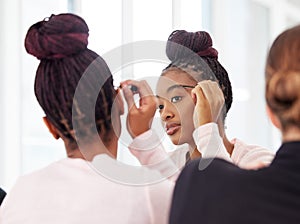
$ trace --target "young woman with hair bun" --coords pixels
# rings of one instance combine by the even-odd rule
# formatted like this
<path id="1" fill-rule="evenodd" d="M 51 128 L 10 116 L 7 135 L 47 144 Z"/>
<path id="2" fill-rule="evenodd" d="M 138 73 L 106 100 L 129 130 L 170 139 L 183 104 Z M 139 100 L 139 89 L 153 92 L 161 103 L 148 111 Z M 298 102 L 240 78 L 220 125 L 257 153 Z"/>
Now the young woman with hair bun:
<path id="1" fill-rule="evenodd" d="M 257 168 L 261 166 L 269 165 L 275 154 L 269 150 L 259 146 L 253 145 L 249 145 L 238 139 L 228 140 L 225 131 L 225 119 L 232 103 L 232 89 L 230 80 L 227 72 L 218 59 L 218 52 L 213 46 L 211 36 L 206 31 L 188 32 L 184 30 L 176 30 L 170 34 L 166 48 L 166 53 L 171 62 L 163 71 L 157 85 L 156 92 L 159 101 L 158 108 L 166 133 L 175 145 L 188 144 L 188 147 L 182 147 L 174 152 L 167 155 L 162 146 L 155 149 L 155 153 L 145 153 L 142 147 L 143 143 L 138 141 L 139 139 L 134 140 L 130 148 L 132 153 L 140 160 L 142 164 L 152 164 L 157 162 L 157 158 L 166 158 L 171 155 L 173 161 L 181 168 L 190 160 L 200 157 L 204 158 L 215 157 L 223 158 L 243 168 Z M 130 127 L 139 127 L 133 121 Z M 139 85 L 130 80 L 125 83 Z M 159 139 L 153 140 L 151 141 L 159 141 Z"/>
<path id="2" fill-rule="evenodd" d="M 87 48 L 89 31 L 88 26 L 82 18 L 74 14 L 66 13 L 65 14 L 53 15 L 49 18 L 36 23 L 29 28 L 25 40 L 25 47 L 28 53 L 38 58 L 40 62 L 36 72 L 34 88 L 36 97 L 45 114 L 44 122 L 55 139 L 61 139 L 64 143 L 67 157 L 51 164 L 44 168 L 23 176 L 19 178 L 4 200 L 0 210 L 0 223 L 7 224 L 67 224 L 84 223 L 93 224 L 100 223 L 157 224 L 166 223 L 174 184 L 167 181 L 160 181 L 155 184 L 137 186 L 128 182 L 118 182 L 113 175 L 121 173 L 122 169 L 116 161 L 118 141 L 121 130 L 120 117 L 124 111 L 122 98 L 114 88 L 112 75 L 105 61 L 95 52 Z M 106 175 L 96 170 L 94 163 L 95 159 L 100 160 L 99 165 L 109 170 Z M 156 108 L 155 100 L 145 99 L 148 107 L 155 112 Z M 127 168 L 127 176 L 133 175 L 131 170 Z M 149 170 L 144 170 L 144 175 L 148 174 Z M 115 164 L 110 166 L 107 168 L 106 164 Z"/>
<path id="3" fill-rule="evenodd" d="M 194 161 L 184 168 L 176 184 L 170 218 L 170 224 L 189 223 L 203 223 L 242 224 L 265 223 L 280 224 L 284 223 L 295 224 L 300 223 L 300 107 L 300 27 L 299 25 L 286 30 L 279 35 L 272 44 L 268 54 L 265 73 L 265 97 L 268 110 L 268 115 L 273 124 L 280 130 L 282 144 L 278 150 L 270 166 L 254 171 L 241 169 L 223 160 L 215 159 L 208 168 L 202 171 L 198 170 L 199 159 Z"/>

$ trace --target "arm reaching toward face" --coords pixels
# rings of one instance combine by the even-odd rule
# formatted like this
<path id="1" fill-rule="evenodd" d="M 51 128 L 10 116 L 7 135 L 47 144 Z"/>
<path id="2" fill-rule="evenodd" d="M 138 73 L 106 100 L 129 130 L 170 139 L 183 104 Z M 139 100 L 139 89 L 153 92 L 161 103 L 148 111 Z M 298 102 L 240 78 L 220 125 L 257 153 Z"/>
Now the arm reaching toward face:
<path id="1" fill-rule="evenodd" d="M 128 80 L 121 83 L 125 99 L 128 105 L 127 126 L 128 131 L 133 139 L 132 143 L 128 146 L 130 151 L 139 161 L 142 165 L 160 172 L 163 177 L 175 181 L 183 164 L 179 157 L 181 157 L 181 151 L 171 154 L 167 153 L 161 141 L 161 137 L 156 134 L 154 130 L 151 130 L 152 121 L 157 108 L 157 98 L 154 96 L 150 87 L 146 81 L 138 81 Z M 139 107 L 136 106 L 134 100 L 134 94 L 139 94 Z"/>
<path id="2" fill-rule="evenodd" d="M 221 116 L 220 117 L 225 101 L 224 96 L 217 82 L 215 82 L 208 80 L 204 80 L 206 81 L 199 82 L 196 87 L 192 90 L 192 96 L 196 103 L 194 113 L 194 122 L 195 128 L 199 128 L 198 127 L 207 123 L 213 122 L 217 123 Z"/>
<path id="3" fill-rule="evenodd" d="M 153 118 L 155 114 L 157 106 L 156 98 L 153 93 L 150 87 L 146 81 L 140 81 L 128 80 L 121 83 L 121 87 L 123 91 L 124 95 L 126 101 L 128 106 L 127 129 L 132 138 L 133 138 L 149 130 L 150 130 Z M 137 107 L 134 101 L 134 94 L 139 94 L 140 99 L 139 102 L 139 107 Z"/>
<path id="4" fill-rule="evenodd" d="M 197 86 L 192 90 L 192 96 L 196 103 L 194 111 L 194 120 L 195 130 L 193 134 L 193 137 L 199 151 L 201 152 L 202 158 L 221 158 L 226 160 L 232 163 L 232 160 L 223 143 L 223 139 L 220 135 L 217 124 L 220 119 L 222 119 L 221 113 L 225 102 L 223 94 L 217 82 L 215 82 L 208 80 L 204 80 L 206 81 L 199 82 Z"/>

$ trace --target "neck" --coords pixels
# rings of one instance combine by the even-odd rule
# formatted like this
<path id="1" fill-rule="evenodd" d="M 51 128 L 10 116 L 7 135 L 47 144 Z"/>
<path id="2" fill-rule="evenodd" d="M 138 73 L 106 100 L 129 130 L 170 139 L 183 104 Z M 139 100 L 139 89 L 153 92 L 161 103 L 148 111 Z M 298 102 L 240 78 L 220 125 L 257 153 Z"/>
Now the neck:
<path id="1" fill-rule="evenodd" d="M 282 132 L 282 140 L 283 142 L 300 141 L 300 129 L 296 127 L 292 127 L 290 128 L 286 131 Z"/>
<path id="2" fill-rule="evenodd" d="M 199 152 L 197 148 L 194 148 L 193 150 L 189 152 L 190 154 L 190 156 L 191 160 L 196 159 L 201 157 L 201 153 Z"/>
<path id="3" fill-rule="evenodd" d="M 95 140 L 90 139 L 91 141 L 90 143 L 86 144 L 81 144 L 75 148 L 70 145 L 67 141 L 64 141 L 67 155 L 70 158 L 80 158 L 85 160 L 92 161 L 95 156 L 99 154 L 103 154 L 103 153 L 107 154 L 113 158 L 116 159 L 117 155 L 118 139 L 115 135 L 112 135 L 112 137 L 109 142 L 108 142 L 104 144 L 101 140 L 100 142 L 100 137 L 95 137 Z"/>
<path id="4" fill-rule="evenodd" d="M 231 155 L 233 151 L 234 147 L 234 143 L 233 145 L 228 139 L 225 132 L 224 122 L 220 122 L 220 121 L 216 124 L 218 124 L 219 133 L 221 138 L 222 138 L 224 146 L 225 146 L 227 152 Z"/>
<path id="5" fill-rule="evenodd" d="M 197 147 L 194 141 L 190 143 L 189 144 L 189 155 L 191 160 L 196 159 L 202 156 L 201 155 L 201 154 L 197 148 Z"/>

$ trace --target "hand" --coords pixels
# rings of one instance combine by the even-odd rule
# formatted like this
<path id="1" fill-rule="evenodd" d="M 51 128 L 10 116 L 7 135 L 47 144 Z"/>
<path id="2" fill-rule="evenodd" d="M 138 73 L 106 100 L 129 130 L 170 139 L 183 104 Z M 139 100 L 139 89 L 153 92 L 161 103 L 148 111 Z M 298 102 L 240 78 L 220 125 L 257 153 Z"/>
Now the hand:
<path id="1" fill-rule="evenodd" d="M 241 168 L 249 170 L 256 170 L 264 168 L 270 165 L 268 163 L 264 163 L 260 161 L 257 162 L 255 162 L 249 163 L 245 165 L 241 166 Z"/>
<path id="2" fill-rule="evenodd" d="M 157 101 L 150 87 L 146 81 L 142 80 L 143 81 L 126 80 L 120 84 L 124 94 L 124 96 L 128 106 L 127 125 L 127 129 L 129 133 L 133 138 L 147 131 L 151 128 L 153 118 L 155 114 L 157 106 Z M 134 94 L 139 94 L 140 99 L 139 102 L 139 107 L 137 107 L 134 101 Z M 130 84 L 136 87 L 133 92 L 129 87 Z"/>
<path id="3" fill-rule="evenodd" d="M 220 88 L 217 82 L 214 82 L 210 80 L 206 80 L 198 83 L 198 84 L 192 91 L 192 96 L 196 104 L 195 106 L 193 118 L 195 127 L 196 128 L 207 123 L 213 122 L 217 123 L 217 122 L 220 117 L 221 112 L 225 101 L 223 93 Z"/>

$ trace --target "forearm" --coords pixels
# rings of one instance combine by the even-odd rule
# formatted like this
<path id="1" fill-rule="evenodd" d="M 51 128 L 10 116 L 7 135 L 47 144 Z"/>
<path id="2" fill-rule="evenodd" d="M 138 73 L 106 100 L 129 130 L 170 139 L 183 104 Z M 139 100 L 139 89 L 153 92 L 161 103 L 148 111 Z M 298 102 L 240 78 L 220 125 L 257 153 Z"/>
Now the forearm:
<path id="1" fill-rule="evenodd" d="M 198 149 L 200 152 L 202 156 L 202 158 L 221 158 L 230 162 L 232 162 L 232 160 L 223 143 L 223 141 L 220 135 L 219 134 L 218 127 L 216 123 L 208 123 L 206 124 L 201 126 L 194 130 L 193 137 Z"/>
<path id="2" fill-rule="evenodd" d="M 171 155 L 167 153 L 161 141 L 161 140 L 153 130 L 149 130 L 133 139 L 133 142 L 129 145 L 129 149 L 132 154 L 137 158 L 142 165 L 150 169 L 156 170 L 160 172 L 163 176 L 167 178 L 176 180 L 181 168 L 178 163 L 178 159 L 175 155 Z"/>

